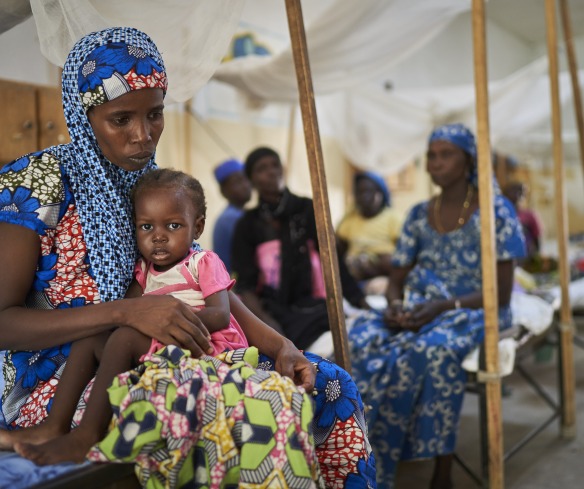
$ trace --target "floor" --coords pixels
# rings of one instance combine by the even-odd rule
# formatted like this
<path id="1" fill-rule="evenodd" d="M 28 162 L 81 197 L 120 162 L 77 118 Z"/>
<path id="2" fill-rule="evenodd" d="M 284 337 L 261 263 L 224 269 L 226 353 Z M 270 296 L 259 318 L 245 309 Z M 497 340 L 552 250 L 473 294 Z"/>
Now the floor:
<path id="1" fill-rule="evenodd" d="M 504 487 L 508 489 L 538 489 L 582 487 L 584 476 L 584 347 L 574 346 L 576 422 L 576 436 L 571 439 L 562 439 L 559 419 L 554 421 L 506 461 L 504 467 Z M 515 371 L 504 379 L 502 405 L 504 446 L 506 451 L 533 429 L 534 424 L 549 417 L 553 411 Z M 480 467 L 480 441 L 478 429 L 478 397 L 473 394 L 466 394 L 464 403 L 457 452 L 477 472 Z M 542 383 L 545 389 L 554 399 L 558 398 L 557 352 L 552 346 L 545 346 L 524 360 L 523 364 L 528 372 Z M 401 463 L 398 472 L 396 489 L 424 489 L 428 487 L 433 465 L 430 461 Z M 472 489 L 481 487 L 456 463 L 453 472 L 454 489 Z M 584 338 L 584 321 L 577 321 L 577 334 Z"/>

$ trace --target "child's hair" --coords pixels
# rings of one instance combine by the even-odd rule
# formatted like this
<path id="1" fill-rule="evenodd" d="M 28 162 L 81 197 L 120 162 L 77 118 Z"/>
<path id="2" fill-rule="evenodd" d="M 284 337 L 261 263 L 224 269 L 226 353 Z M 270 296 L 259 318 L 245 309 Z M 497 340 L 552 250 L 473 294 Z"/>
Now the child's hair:
<path id="1" fill-rule="evenodd" d="M 152 189 L 167 188 L 176 190 L 181 189 L 187 190 L 191 194 L 194 204 L 203 218 L 206 218 L 206 203 L 204 191 L 199 181 L 193 177 L 183 172 L 172 169 L 164 168 L 150 171 L 145 174 L 137 181 L 130 194 L 131 203 L 135 208 L 135 201 L 138 194 L 145 189 Z"/>

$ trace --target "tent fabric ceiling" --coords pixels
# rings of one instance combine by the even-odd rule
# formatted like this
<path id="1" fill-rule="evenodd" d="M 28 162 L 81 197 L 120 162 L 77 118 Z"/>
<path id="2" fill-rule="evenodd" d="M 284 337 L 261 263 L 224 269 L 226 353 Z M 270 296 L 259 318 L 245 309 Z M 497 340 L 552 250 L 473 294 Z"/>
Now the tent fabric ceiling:
<path id="1" fill-rule="evenodd" d="M 384 72 L 420 50 L 432 47 L 432 40 L 447 28 L 455 18 L 470 11 L 471 0 L 326 0 L 313 14 L 306 29 L 313 77 L 320 116 L 329 120 L 346 156 L 359 166 L 389 174 L 395 172 L 425 147 L 425 136 L 436 123 L 457 120 L 473 125 L 474 94 L 471 86 L 459 86 L 440 89 L 382 91 L 377 82 Z M 163 52 L 171 82 L 170 100 L 181 102 L 190 99 L 212 76 L 235 87 L 249 98 L 271 102 L 294 101 L 296 96 L 295 76 L 290 47 L 269 58 L 246 57 L 218 65 L 236 29 L 245 0 L 168 0 L 162 3 L 157 0 L 29 0 L 2 0 L 0 7 L 0 30 L 6 30 L 33 13 L 43 54 L 54 64 L 61 65 L 74 40 L 87 32 L 114 25 L 132 25 L 149 33 Z M 492 140 L 511 149 L 533 144 L 533 134 L 545 133 L 547 112 L 534 112 L 533 107 L 549 112 L 545 59 L 541 60 L 492 85 Z M 486 4 L 488 19 L 535 47 L 545 42 L 545 20 L 542 1 L 534 9 L 533 0 L 489 0 Z M 583 0 L 569 0 L 574 35 L 584 34 L 584 5 Z M 563 81 L 563 100 L 571 88 Z M 282 3 L 272 2 L 273 8 L 285 9 Z M 316 10 L 305 0 L 302 5 L 309 10 Z M 162 26 L 174 25 L 173 30 Z"/>
<path id="2" fill-rule="evenodd" d="M 456 0 L 359 0 L 336 0 L 306 28 L 306 34 L 315 94 L 320 95 L 348 89 L 378 78 L 390 68 L 423 47 L 440 32 L 458 15 L 469 10 L 471 2 Z M 272 57 L 243 57 L 220 65 L 214 75 L 214 79 L 236 86 L 251 98 L 266 101 L 296 101 L 298 96 L 292 52 L 290 46 L 282 52 Z"/>
<path id="3" fill-rule="evenodd" d="M 170 102 L 183 102 L 191 98 L 210 78 L 227 50 L 240 18 L 244 0 L 166 0 L 162 2 L 157 0 L 53 0 L 30 0 L 43 55 L 55 65 L 62 66 L 70 49 L 77 40 L 87 33 L 115 26 L 131 26 L 142 30 L 152 37 L 163 55 L 170 83 L 167 98 Z"/>
<path id="4" fill-rule="evenodd" d="M 486 11 L 488 18 L 508 31 L 530 43 L 545 43 L 546 30 L 544 10 L 544 1 L 535 2 L 532 0 L 488 0 L 486 4 Z M 568 6 L 570 13 L 570 22 L 573 35 L 577 37 L 584 35 L 584 2 L 581 0 L 568 0 Z"/>

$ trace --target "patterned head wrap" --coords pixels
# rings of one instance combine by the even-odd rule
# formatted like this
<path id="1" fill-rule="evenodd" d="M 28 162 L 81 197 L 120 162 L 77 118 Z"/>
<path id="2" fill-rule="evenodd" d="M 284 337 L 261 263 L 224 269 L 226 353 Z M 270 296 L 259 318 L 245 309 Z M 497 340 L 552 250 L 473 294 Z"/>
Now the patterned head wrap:
<path id="1" fill-rule="evenodd" d="M 133 172 L 122 169 L 107 160 L 101 152 L 86 114 L 90 107 L 112 100 L 132 90 L 156 87 L 166 90 L 166 76 L 163 61 L 154 43 L 146 34 L 133 28 L 117 27 L 88 34 L 74 45 L 65 63 L 62 78 L 62 91 L 64 112 L 72 143 L 55 147 L 48 150 L 60 160 L 65 176 L 74 194 L 93 274 L 97 284 L 102 302 L 122 298 L 132 278 L 133 265 L 137 256 L 129 195 L 132 187 L 140 176 L 156 167 L 153 158 L 142 170 Z"/>
<path id="2" fill-rule="evenodd" d="M 429 138 L 429 143 L 438 140 L 447 141 L 457 146 L 470 155 L 475 159 L 477 154 L 476 147 L 475 136 L 467 127 L 459 123 L 454 124 L 449 124 L 438 127 L 434 129 Z"/>
<path id="3" fill-rule="evenodd" d="M 354 185 L 356 186 L 360 179 L 365 178 L 373 182 L 379 189 L 383 195 L 383 205 L 388 207 L 391 206 L 391 194 L 389 188 L 386 183 L 382 176 L 376 173 L 369 171 L 366 171 L 355 174 L 354 179 Z"/>
<path id="4" fill-rule="evenodd" d="M 132 90 L 143 88 L 162 88 L 166 93 L 167 85 L 167 78 L 162 65 L 156 62 L 143 48 L 127 44 L 123 42 L 107 43 L 98 47 L 91 52 L 79 68 L 78 79 L 79 90 L 82 102 L 86 112 L 92 107 L 114 99 Z"/>
<path id="5" fill-rule="evenodd" d="M 469 176 L 469 180 L 474 186 L 478 188 L 478 177 L 476 159 L 477 161 L 477 152 L 475 138 L 474 134 L 465 126 L 459 123 L 454 124 L 449 124 L 438 127 L 434 129 L 429 138 L 428 143 L 439 140 L 448 142 L 457 146 L 472 157 L 472 168 Z"/>

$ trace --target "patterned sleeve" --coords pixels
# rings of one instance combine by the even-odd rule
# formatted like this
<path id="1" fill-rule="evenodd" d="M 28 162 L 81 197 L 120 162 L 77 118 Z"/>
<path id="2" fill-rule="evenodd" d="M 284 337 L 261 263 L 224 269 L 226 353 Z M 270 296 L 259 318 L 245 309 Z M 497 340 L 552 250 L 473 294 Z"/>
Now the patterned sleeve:
<path id="1" fill-rule="evenodd" d="M 499 195 L 495 195 L 495 210 L 496 244 L 497 259 L 500 261 L 526 257 L 526 251 L 524 235 L 513 205 L 505 198 Z"/>
<path id="2" fill-rule="evenodd" d="M 199 259 L 195 253 L 191 259 L 189 267 L 195 262 L 197 263 L 198 273 L 198 280 L 204 299 L 215 293 L 224 290 L 230 290 L 236 281 L 231 279 L 226 269 L 224 264 L 217 254 L 211 251 L 204 251 Z"/>
<path id="3" fill-rule="evenodd" d="M 0 221 L 24 226 L 43 236 L 47 229 L 55 228 L 63 212 L 62 207 L 65 200 L 65 192 L 58 160 L 50 154 L 45 152 L 37 152 L 22 157 L 6 165 L 0 169 Z"/>
<path id="4" fill-rule="evenodd" d="M 406 267 L 414 264 L 419 251 L 419 235 L 418 230 L 420 223 L 420 219 L 424 217 L 425 209 L 423 204 L 418 204 L 411 209 L 405 220 L 398 239 L 395 251 L 392 256 L 392 266 L 397 267 Z"/>

